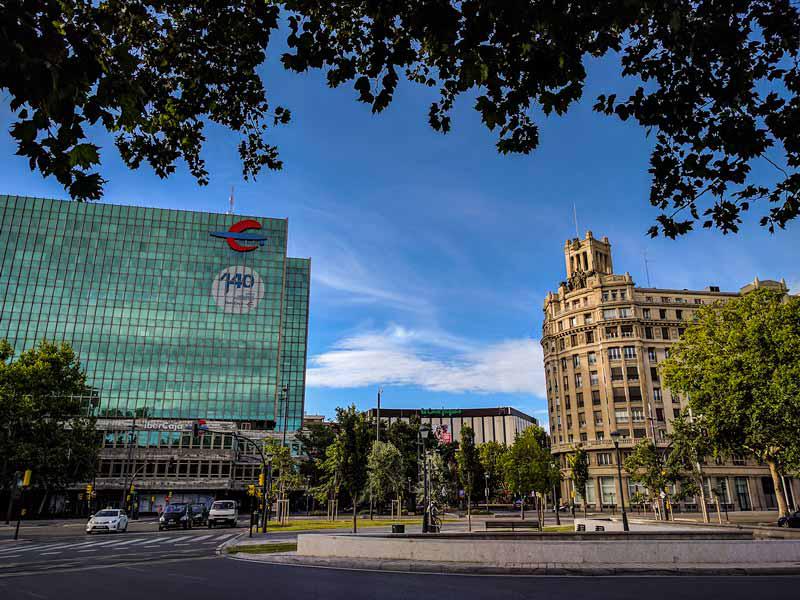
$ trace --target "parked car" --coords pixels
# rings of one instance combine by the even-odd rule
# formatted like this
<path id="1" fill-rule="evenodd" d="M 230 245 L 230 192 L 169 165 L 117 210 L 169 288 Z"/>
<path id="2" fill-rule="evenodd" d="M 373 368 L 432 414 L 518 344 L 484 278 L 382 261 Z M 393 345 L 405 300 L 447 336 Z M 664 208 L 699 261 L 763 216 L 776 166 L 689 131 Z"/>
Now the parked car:
<path id="1" fill-rule="evenodd" d="M 201 526 L 206 525 L 208 517 L 208 511 L 207 507 L 203 504 L 191 504 L 190 507 L 191 520 L 192 526 Z"/>
<path id="2" fill-rule="evenodd" d="M 788 515 L 789 516 L 781 517 L 778 521 L 778 526 L 788 528 L 800 528 L 800 510 L 795 512 Z"/>
<path id="3" fill-rule="evenodd" d="M 238 507 L 236 501 L 232 500 L 218 500 L 212 503 L 207 519 L 208 528 L 212 528 L 218 524 L 224 524 L 232 527 L 236 527 L 238 518 Z"/>
<path id="4" fill-rule="evenodd" d="M 190 505 L 186 503 L 174 503 L 168 505 L 159 518 L 159 531 L 171 528 L 180 528 L 187 529 L 192 527 L 192 521 L 190 518 Z"/>
<path id="5" fill-rule="evenodd" d="M 112 532 L 126 532 L 128 525 L 128 518 L 125 510 L 108 508 L 99 511 L 90 517 L 85 529 L 86 533 L 89 534 L 100 531 Z"/>

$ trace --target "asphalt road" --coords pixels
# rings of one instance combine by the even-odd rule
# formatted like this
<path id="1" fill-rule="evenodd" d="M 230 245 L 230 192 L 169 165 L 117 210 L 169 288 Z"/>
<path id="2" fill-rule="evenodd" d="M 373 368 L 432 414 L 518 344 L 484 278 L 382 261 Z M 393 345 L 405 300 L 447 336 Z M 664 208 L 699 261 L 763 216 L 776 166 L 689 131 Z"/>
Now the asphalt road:
<path id="1" fill-rule="evenodd" d="M 0 578 L 0 597 L 9 600 L 25 599 L 84 600 L 88 598 L 112 597 L 116 600 L 155 598 L 203 600 L 243 597 L 258 597 L 296 599 L 356 600 L 369 598 L 391 600 L 531 598 L 535 599 L 654 600 L 712 600 L 718 598 L 728 600 L 751 600 L 755 597 L 784 598 L 796 597 L 800 579 L 775 577 L 660 577 L 654 578 L 632 577 L 530 577 L 434 575 L 348 571 L 262 564 L 221 557 L 197 557 L 65 572 L 53 572 L 24 576 Z"/>

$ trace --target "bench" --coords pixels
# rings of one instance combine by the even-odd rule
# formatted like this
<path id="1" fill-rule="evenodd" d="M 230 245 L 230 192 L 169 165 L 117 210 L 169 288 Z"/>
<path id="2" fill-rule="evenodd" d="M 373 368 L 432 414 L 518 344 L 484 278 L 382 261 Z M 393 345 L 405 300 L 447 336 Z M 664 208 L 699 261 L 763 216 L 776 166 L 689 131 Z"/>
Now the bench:
<path id="1" fill-rule="evenodd" d="M 523 521 L 519 520 L 515 521 L 500 521 L 489 520 L 485 521 L 485 529 L 497 529 L 502 528 L 507 529 L 509 528 L 513 530 L 518 529 L 532 529 L 539 530 L 539 526 L 538 522 L 530 521 Z"/>

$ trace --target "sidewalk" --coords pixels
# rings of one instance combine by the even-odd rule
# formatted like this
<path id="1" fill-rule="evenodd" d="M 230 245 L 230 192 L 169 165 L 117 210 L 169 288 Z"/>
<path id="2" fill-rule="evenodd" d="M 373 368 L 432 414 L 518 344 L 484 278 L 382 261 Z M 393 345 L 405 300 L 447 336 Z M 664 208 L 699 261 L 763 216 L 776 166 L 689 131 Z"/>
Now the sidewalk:
<path id="1" fill-rule="evenodd" d="M 343 559 L 299 556 L 294 552 L 264 554 L 228 554 L 228 558 L 267 564 L 314 568 L 443 574 L 474 574 L 520 576 L 542 575 L 605 576 L 633 575 L 664 576 L 711 576 L 734 575 L 753 576 L 800 575 L 800 563 L 786 566 L 755 566 L 751 564 L 731 564 L 722 566 L 718 564 L 702 564 L 671 566 L 644 563 L 617 565 L 606 564 L 562 565 L 544 562 L 534 567 L 489 567 L 480 563 L 469 563 L 358 559 Z"/>

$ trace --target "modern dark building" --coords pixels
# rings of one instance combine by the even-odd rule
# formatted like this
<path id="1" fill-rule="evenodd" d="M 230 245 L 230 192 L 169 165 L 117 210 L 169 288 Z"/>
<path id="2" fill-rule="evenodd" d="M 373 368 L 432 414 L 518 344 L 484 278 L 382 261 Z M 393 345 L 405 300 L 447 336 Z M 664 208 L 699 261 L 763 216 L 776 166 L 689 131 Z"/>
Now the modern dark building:
<path id="1" fill-rule="evenodd" d="M 310 260 L 287 257 L 288 222 L 284 219 L 65 201 L 0 195 L 0 294 L 0 338 L 7 338 L 19 353 L 43 339 L 71 343 L 99 396 L 98 427 L 104 431 L 104 446 L 95 486 L 99 496 L 134 485 L 144 511 L 170 491 L 210 496 L 243 489 L 258 477 L 257 468 L 234 444 L 233 432 L 259 439 L 288 433 L 287 444 L 294 443 L 291 433 L 302 427 L 309 306 Z M 205 420 L 201 435 L 193 435 L 193 424 Z"/>
<path id="2" fill-rule="evenodd" d="M 538 424 L 536 419 L 511 407 L 493 407 L 489 408 L 462 408 L 408 409 L 380 409 L 381 422 L 389 424 L 399 420 L 419 419 L 422 424 L 427 424 L 442 441 L 459 442 L 461 430 L 465 425 L 471 427 L 475 433 L 476 444 L 494 441 L 509 446 L 513 444 L 517 435 L 529 427 Z M 371 419 L 377 418 L 377 409 L 369 409 L 368 414 Z"/>

